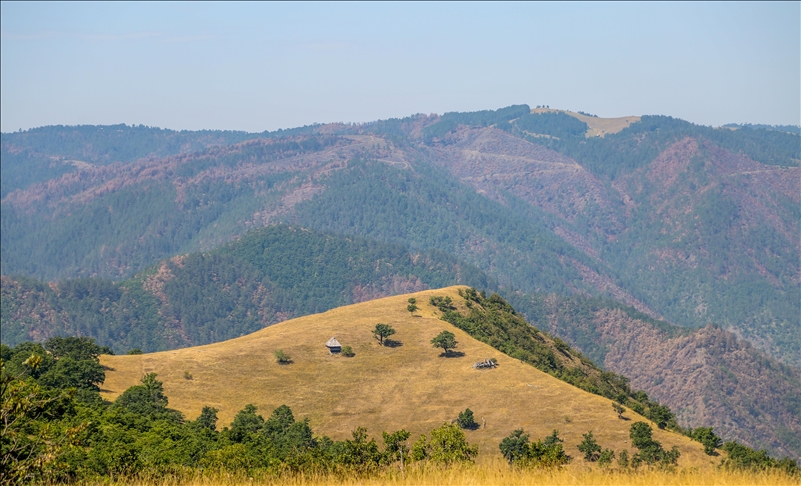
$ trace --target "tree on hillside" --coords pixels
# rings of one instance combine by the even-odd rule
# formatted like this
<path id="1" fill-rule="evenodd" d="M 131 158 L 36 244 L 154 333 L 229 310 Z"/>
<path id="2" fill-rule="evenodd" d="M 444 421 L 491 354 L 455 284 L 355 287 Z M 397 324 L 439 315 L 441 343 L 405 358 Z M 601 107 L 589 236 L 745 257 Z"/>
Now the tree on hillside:
<path id="1" fill-rule="evenodd" d="M 607 467 L 607 466 L 611 465 L 612 461 L 615 457 L 615 452 L 611 449 L 604 449 L 600 454 L 598 458 L 598 464 L 603 467 Z"/>
<path id="2" fill-rule="evenodd" d="M 433 462 L 444 464 L 472 462 L 478 453 L 478 447 L 469 444 L 464 433 L 457 425 L 445 423 L 440 427 L 431 431 L 431 439 L 428 444 L 426 457 Z"/>
<path id="3" fill-rule="evenodd" d="M 675 445 L 670 451 L 665 451 L 660 443 L 652 438 L 653 429 L 647 424 L 643 422 L 635 422 L 630 429 L 630 437 L 632 445 L 640 451 L 632 457 L 635 465 L 640 462 L 644 462 L 649 465 L 660 463 L 667 466 L 676 464 L 680 453 Z"/>
<path id="4" fill-rule="evenodd" d="M 529 453 L 529 435 L 524 433 L 523 429 L 517 429 L 501 441 L 499 447 L 504 458 L 511 464 L 518 462 L 528 457 Z"/>
<path id="5" fill-rule="evenodd" d="M 415 304 L 411 303 L 407 305 L 407 310 L 411 313 L 413 314 L 418 308 Z"/>
<path id="6" fill-rule="evenodd" d="M 274 355 L 278 364 L 288 364 L 292 362 L 291 357 L 281 349 L 274 351 Z"/>
<path id="7" fill-rule="evenodd" d="M 383 346 L 384 344 L 384 339 L 396 333 L 396 332 L 389 324 L 378 323 L 373 331 L 375 338 L 379 340 L 379 344 Z"/>
<path id="8" fill-rule="evenodd" d="M 396 461 L 400 461 L 400 470 L 405 476 L 405 468 L 404 463 L 409 461 L 409 448 L 405 443 L 411 434 L 404 429 L 402 429 L 392 433 L 382 432 L 383 439 L 385 444 L 384 453 L 384 460 L 388 463 L 393 463 Z"/>
<path id="9" fill-rule="evenodd" d="M 468 408 L 461 412 L 460 412 L 456 420 L 457 425 L 462 429 L 466 429 L 473 430 L 478 428 L 478 424 L 475 422 L 474 415 L 473 411 Z"/>
<path id="10" fill-rule="evenodd" d="M 602 450 L 601 446 L 597 444 L 591 431 L 583 435 L 584 440 L 579 444 L 578 448 L 580 452 L 584 453 L 584 460 L 591 462 L 595 462 L 599 457 Z"/>
<path id="11" fill-rule="evenodd" d="M 691 437 L 697 441 L 704 445 L 704 450 L 707 455 L 716 455 L 715 449 L 721 446 L 722 442 L 721 438 L 715 435 L 712 427 L 700 427 L 693 430 Z"/>
<path id="12" fill-rule="evenodd" d="M 157 373 L 148 373 L 143 376 L 140 385 L 133 386 L 126 390 L 114 401 L 113 408 L 123 410 L 154 419 L 165 419 L 176 422 L 182 422 L 183 418 L 182 414 L 176 410 L 167 408 L 168 402 L 168 397 L 164 394 L 163 383 L 157 379 Z"/>
<path id="13" fill-rule="evenodd" d="M 199 428 L 208 430 L 212 432 L 216 431 L 216 424 L 218 419 L 217 415 L 218 409 L 208 406 L 204 406 L 198 419 L 194 422 Z"/>
<path id="14" fill-rule="evenodd" d="M 432 346 L 436 348 L 442 348 L 447 356 L 450 352 L 450 350 L 456 348 L 458 343 L 455 338 L 454 334 L 448 331 L 443 331 L 432 339 L 431 342 Z"/>
<path id="15" fill-rule="evenodd" d="M 613 409 L 617 414 L 619 419 L 623 419 L 623 414 L 626 410 L 623 406 L 618 403 L 612 403 L 612 407 Z"/>
<path id="16" fill-rule="evenodd" d="M 503 456 L 511 464 L 530 467 L 557 467 L 568 463 L 570 458 L 564 451 L 562 444 L 563 440 L 557 436 L 559 432 L 555 430 L 543 440 L 529 442 L 529 435 L 524 433 L 523 429 L 518 429 L 502 440 L 499 446 Z"/>
<path id="17" fill-rule="evenodd" d="M 650 402 L 646 417 L 656 423 L 660 429 L 664 429 L 671 422 L 675 421 L 675 417 L 671 411 L 667 406 L 661 405 L 655 402 Z"/>

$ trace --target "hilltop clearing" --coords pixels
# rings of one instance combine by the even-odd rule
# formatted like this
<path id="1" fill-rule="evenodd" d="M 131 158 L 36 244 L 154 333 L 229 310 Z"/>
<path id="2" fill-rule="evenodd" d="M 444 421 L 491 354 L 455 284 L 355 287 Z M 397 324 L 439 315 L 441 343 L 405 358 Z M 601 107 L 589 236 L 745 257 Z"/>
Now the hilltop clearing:
<path id="1" fill-rule="evenodd" d="M 453 419 L 466 408 L 473 410 L 481 427 L 467 433 L 469 442 L 479 445 L 480 455 L 498 455 L 498 443 L 513 430 L 521 427 L 535 436 L 545 436 L 557 428 L 567 451 L 574 451 L 585 432 L 592 430 L 599 443 L 616 450 L 632 449 L 628 442 L 629 420 L 620 420 L 612 408 L 613 401 L 578 389 L 471 338 L 468 334 L 438 318 L 440 311 L 427 303 L 431 296 L 446 296 L 466 311 L 458 286 L 365 302 L 282 323 L 247 336 L 212 345 L 144 355 L 100 357 L 107 370 L 102 394 L 110 400 L 137 383 L 144 373 L 157 372 L 172 406 L 191 418 L 198 416 L 204 404 L 218 408 L 221 423 L 230 423 L 235 413 L 250 403 L 265 412 L 287 403 L 298 417 L 309 417 L 312 428 L 335 439 L 346 438 L 356 426 L 365 426 L 372 435 L 384 430 L 408 429 L 414 437 Z M 669 448 L 675 445 L 681 450 L 680 466 L 702 467 L 715 461 L 703 454 L 701 446 L 678 434 L 654 428 L 656 438 Z M 459 344 L 453 357 L 444 357 L 429 341 L 444 329 L 453 333 Z M 370 333 L 377 322 L 389 323 L 397 331 L 390 346 L 380 346 Z M 354 358 L 330 354 L 324 345 L 331 336 L 354 350 Z M 476 371 L 472 363 L 487 358 L 497 358 L 498 368 Z M 279 348 L 291 357 L 292 364 L 279 365 L 272 354 Z M 421 304 L 416 317 L 406 309 L 409 296 Z M 626 412 L 631 420 L 647 420 L 631 412 Z"/>
<path id="2" fill-rule="evenodd" d="M 586 137 L 594 137 L 617 133 L 626 128 L 633 123 L 640 121 L 641 117 L 637 116 L 630 116 L 611 118 L 604 118 L 571 111 L 546 108 L 536 108 L 531 110 L 531 113 L 565 113 L 585 123 L 588 128 L 585 134 Z"/>

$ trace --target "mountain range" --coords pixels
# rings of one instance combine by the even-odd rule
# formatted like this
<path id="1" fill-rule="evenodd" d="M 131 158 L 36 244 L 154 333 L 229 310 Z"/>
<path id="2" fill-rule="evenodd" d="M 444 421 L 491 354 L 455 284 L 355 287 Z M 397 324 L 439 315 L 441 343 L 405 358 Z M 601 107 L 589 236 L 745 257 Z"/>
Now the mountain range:
<path id="1" fill-rule="evenodd" d="M 359 125 L 329 124 L 261 134 L 237 132 L 182 132 L 130 126 L 47 127 L 2 135 L 2 203 L 3 343 L 67 332 L 89 334 L 118 349 L 135 346 L 149 351 L 209 343 L 241 335 L 285 319 L 375 297 L 461 283 L 499 291 L 536 326 L 568 341 L 602 366 L 632 378 L 632 383 L 670 406 L 685 425 L 713 424 L 723 433 L 777 453 L 801 456 L 798 391 L 801 351 L 799 253 L 801 178 L 798 134 L 743 126 L 714 129 L 659 115 L 613 119 L 519 105 L 498 110 L 411 117 Z M 273 231 L 269 267 L 262 268 L 240 249 L 267 240 Z M 297 243 L 300 230 L 334 243 Z M 327 268 L 338 268 L 336 276 L 325 277 Z"/>

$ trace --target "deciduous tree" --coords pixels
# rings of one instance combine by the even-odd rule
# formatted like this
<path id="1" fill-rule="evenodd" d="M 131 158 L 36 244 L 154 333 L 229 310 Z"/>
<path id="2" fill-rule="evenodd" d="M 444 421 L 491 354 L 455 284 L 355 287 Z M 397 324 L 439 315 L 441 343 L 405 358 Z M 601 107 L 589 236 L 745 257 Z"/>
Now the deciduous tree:
<path id="1" fill-rule="evenodd" d="M 442 348 L 447 356 L 450 352 L 450 350 L 456 348 L 458 344 L 455 338 L 454 334 L 448 331 L 443 331 L 432 339 L 431 342 L 432 346 L 436 348 Z"/>

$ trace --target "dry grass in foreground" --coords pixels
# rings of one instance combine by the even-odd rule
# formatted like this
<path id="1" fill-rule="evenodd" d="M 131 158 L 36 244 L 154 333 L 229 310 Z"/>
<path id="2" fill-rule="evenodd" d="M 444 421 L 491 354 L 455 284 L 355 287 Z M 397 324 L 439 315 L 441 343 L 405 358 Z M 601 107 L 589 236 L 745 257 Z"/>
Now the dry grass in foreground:
<path id="1" fill-rule="evenodd" d="M 132 485 L 195 486 L 228 485 L 263 485 L 270 484 L 295 486 L 340 485 L 466 486 L 483 485 L 558 485 L 575 486 L 582 485 L 605 486 L 619 485 L 646 486 L 774 486 L 801 484 L 799 477 L 792 477 L 780 472 L 753 472 L 716 470 L 712 471 L 684 470 L 674 471 L 644 470 L 633 472 L 623 472 L 615 470 L 591 470 L 581 466 L 573 466 L 555 470 L 543 469 L 520 470 L 512 468 L 500 461 L 489 464 L 442 469 L 408 469 L 404 478 L 397 469 L 368 478 L 336 475 L 314 476 L 297 474 L 277 477 L 253 478 L 243 475 L 222 475 L 186 478 L 160 478 L 115 482 L 110 484 Z"/>

